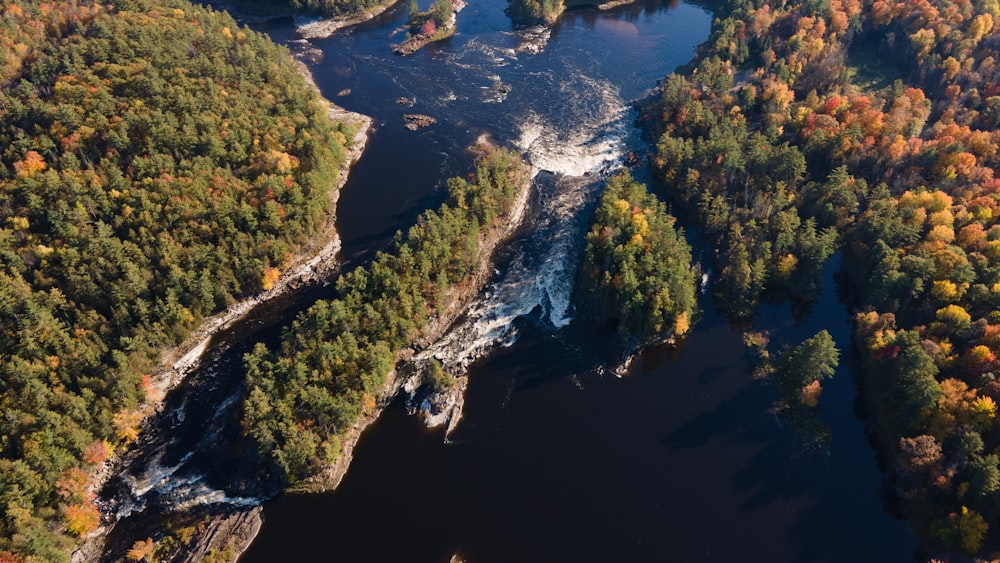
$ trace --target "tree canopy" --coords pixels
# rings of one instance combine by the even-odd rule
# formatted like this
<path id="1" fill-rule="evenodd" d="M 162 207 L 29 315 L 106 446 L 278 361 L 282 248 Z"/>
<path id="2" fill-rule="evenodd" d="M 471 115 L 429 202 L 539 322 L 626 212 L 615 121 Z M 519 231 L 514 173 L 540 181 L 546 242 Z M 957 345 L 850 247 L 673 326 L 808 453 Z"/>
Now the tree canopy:
<path id="1" fill-rule="evenodd" d="M 263 36 L 238 26 L 230 17 L 180 0 L 120 0 L 106 5 L 18 0 L 0 6 L 0 276 L 0 501 L 0 559 L 66 560 L 71 537 L 89 532 L 98 524 L 98 512 L 86 487 L 90 471 L 138 434 L 139 404 L 153 393 L 149 380 L 162 349 L 183 339 L 203 318 L 256 291 L 286 267 L 295 251 L 322 227 L 349 130 L 330 123 L 324 106 L 299 74 L 288 53 Z"/>
<path id="2" fill-rule="evenodd" d="M 641 342 L 658 335 L 684 335 L 689 328 L 696 306 L 696 283 L 690 248 L 681 230 L 674 227 L 675 219 L 666 213 L 665 205 L 626 173 L 609 179 L 595 214 L 593 225 L 588 235 L 582 272 L 584 290 L 593 298 L 590 302 L 596 314 L 617 319 L 623 337 Z"/>
<path id="3" fill-rule="evenodd" d="M 776 292 L 807 300 L 813 295 L 822 264 L 836 248 L 844 248 L 845 285 L 859 313 L 854 324 L 863 359 L 862 389 L 875 433 L 894 463 L 901 506 L 927 545 L 976 555 L 996 549 L 995 524 L 1000 504 L 993 482 L 995 460 L 989 456 L 1000 444 L 995 402 L 1000 398 L 996 355 L 1000 347 L 1000 210 L 997 206 L 1000 124 L 1000 67 L 996 66 L 1000 11 L 996 3 L 961 0 L 869 0 L 791 1 L 778 4 L 733 0 L 721 8 L 710 37 L 689 69 L 665 79 L 655 114 L 660 136 L 655 160 L 662 178 L 708 232 L 717 233 L 720 250 L 719 301 L 733 316 L 750 317 L 760 296 Z M 916 455 L 916 451 L 940 451 L 936 456 Z"/>
<path id="4" fill-rule="evenodd" d="M 828 379 L 832 378 L 839 363 L 839 352 L 831 335 L 825 329 L 784 353 L 775 370 L 775 378 L 780 391 L 787 397 L 801 396 L 802 390 Z"/>
<path id="5" fill-rule="evenodd" d="M 516 153 L 494 149 L 481 160 L 471 181 L 456 177 L 448 181 L 449 200 L 437 210 L 426 211 L 404 237 L 400 232 L 392 251 L 379 253 L 372 263 L 342 276 L 335 284 L 340 298 L 319 302 L 300 314 L 283 334 L 279 348 L 272 351 L 260 344 L 245 358 L 248 379 L 243 418 L 243 430 L 256 444 L 261 457 L 286 484 L 294 484 L 314 475 L 339 454 L 342 435 L 362 414 L 371 412 L 383 395 L 383 385 L 401 350 L 425 336 L 431 321 L 456 302 L 456 287 L 474 283 L 471 277 L 510 217 L 517 194 L 527 186 L 527 170 Z"/>
<path id="6" fill-rule="evenodd" d="M 388 0 L 282 0 L 290 6 L 294 10 L 303 12 L 320 14 L 326 16 L 340 16 L 357 14 L 380 5 L 387 3 Z"/>

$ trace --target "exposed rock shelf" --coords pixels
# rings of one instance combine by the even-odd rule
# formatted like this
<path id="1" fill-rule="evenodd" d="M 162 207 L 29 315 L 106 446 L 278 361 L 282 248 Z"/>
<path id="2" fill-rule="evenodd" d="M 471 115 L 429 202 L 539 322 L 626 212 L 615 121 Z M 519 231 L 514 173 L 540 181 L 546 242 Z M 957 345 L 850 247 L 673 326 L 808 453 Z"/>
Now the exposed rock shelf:
<path id="1" fill-rule="evenodd" d="M 416 114 L 407 114 L 403 116 L 404 123 L 404 127 L 412 131 L 416 131 L 422 128 L 435 124 L 438 121 L 434 118 L 426 115 Z"/>
<path id="2" fill-rule="evenodd" d="M 295 16 L 295 21 L 299 34 L 306 39 L 320 39 L 328 37 L 338 30 L 368 21 L 380 15 L 397 4 L 400 0 L 388 0 L 358 14 L 354 14 L 329 18 L 310 19 L 302 16 Z"/>

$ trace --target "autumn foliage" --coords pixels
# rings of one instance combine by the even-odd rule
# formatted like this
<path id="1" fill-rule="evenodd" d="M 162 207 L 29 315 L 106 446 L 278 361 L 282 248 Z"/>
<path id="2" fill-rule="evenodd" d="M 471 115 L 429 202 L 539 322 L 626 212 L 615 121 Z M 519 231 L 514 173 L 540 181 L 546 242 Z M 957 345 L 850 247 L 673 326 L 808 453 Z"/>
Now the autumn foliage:
<path id="1" fill-rule="evenodd" d="M 691 250 L 681 230 L 675 227 L 675 219 L 666 213 L 666 206 L 626 173 L 609 179 L 587 238 L 581 285 L 587 297 L 591 313 L 600 318 L 611 318 L 618 321 L 620 338 L 627 348 L 665 337 L 680 337 L 686 334 L 696 307 L 696 273 L 691 264 Z"/>
<path id="2" fill-rule="evenodd" d="M 143 415 L 142 402 L 159 398 L 150 378 L 162 349 L 183 339 L 202 319 L 263 288 L 275 271 L 324 225 L 329 197 L 350 131 L 330 122 L 326 111 L 287 54 L 263 36 L 240 27 L 227 15 L 195 6 L 184 0 L 125 0 L 108 2 L 14 0 L 0 3 L 0 356 L 0 437 L 0 560 L 65 561 L 75 537 L 87 534 L 99 524 L 99 513 L 87 489 L 94 468 L 108 459 L 114 448 L 136 439 Z"/>
<path id="3" fill-rule="evenodd" d="M 390 252 L 380 252 L 371 263 L 341 276 L 336 283 L 339 299 L 320 300 L 299 315 L 282 336 L 280 345 L 272 350 L 260 343 L 245 358 L 247 381 L 243 407 L 243 430 L 258 450 L 261 460 L 288 485 L 315 475 L 340 455 L 341 438 L 362 413 L 371 411 L 400 352 L 425 335 L 433 319 L 447 308 L 453 288 L 469 283 L 485 240 L 509 221 L 517 195 L 528 182 L 528 169 L 514 151 L 492 150 L 483 156 L 469 181 L 455 177 L 448 181 L 449 200 L 437 209 L 423 213 L 415 226 L 399 236 Z"/>
<path id="4" fill-rule="evenodd" d="M 131 561 L 140 561 L 147 560 L 154 552 L 156 548 L 156 544 L 150 537 L 145 540 L 140 540 L 136 541 L 126 554 L 126 558 Z"/>
<path id="5" fill-rule="evenodd" d="M 971 554 L 997 550 L 1000 538 L 990 527 L 1000 519 L 1000 432 L 996 420 L 1000 335 L 1000 72 L 996 59 L 1000 36 L 1000 8 L 995 1 L 943 0 L 839 0 L 774 4 L 736 0 L 723 10 L 690 73 L 667 78 L 655 116 L 661 132 L 656 159 L 663 177 L 709 232 L 717 233 L 722 258 L 718 288 L 719 300 L 736 316 L 750 316 L 760 295 L 776 291 L 808 300 L 819 267 L 834 248 L 843 247 L 846 279 L 857 308 L 856 333 L 864 358 L 863 392 L 877 437 L 895 463 L 892 476 L 902 506 L 927 546 Z M 803 405 L 813 403 L 818 390 L 812 382 L 796 391 Z"/>

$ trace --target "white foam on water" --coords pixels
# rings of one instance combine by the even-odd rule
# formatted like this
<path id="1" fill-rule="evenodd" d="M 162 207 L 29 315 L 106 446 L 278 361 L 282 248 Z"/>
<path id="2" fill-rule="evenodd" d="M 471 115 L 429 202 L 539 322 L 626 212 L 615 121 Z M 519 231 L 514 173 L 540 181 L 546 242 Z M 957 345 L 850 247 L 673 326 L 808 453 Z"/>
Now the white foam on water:
<path id="1" fill-rule="evenodd" d="M 251 507 L 261 504 L 266 499 L 255 497 L 233 497 L 228 495 L 223 491 L 209 487 L 203 483 L 203 477 L 199 476 L 183 480 L 179 485 L 169 492 L 169 504 L 171 510 L 182 511 L 198 506 L 218 504 L 241 507 Z"/>
<path id="2" fill-rule="evenodd" d="M 129 494 L 118 499 L 120 503 L 115 509 L 116 520 L 121 520 L 135 513 L 145 511 L 149 504 L 149 499 L 155 497 L 157 506 L 165 506 L 173 512 L 199 505 L 212 504 L 228 504 L 236 506 L 255 506 L 267 499 L 246 497 L 229 497 L 223 491 L 211 488 L 203 483 L 205 476 L 199 473 L 191 474 L 183 471 L 196 451 L 203 450 L 222 440 L 223 425 L 220 420 L 231 412 L 231 408 L 242 396 L 237 390 L 218 405 L 208 426 L 211 430 L 200 439 L 197 446 L 186 453 L 174 465 L 166 465 L 162 462 L 168 446 L 162 445 L 139 467 L 132 463 L 132 470 L 140 469 L 137 475 L 124 470 L 121 475 L 123 483 L 128 487 Z M 178 418 L 183 413 L 184 403 L 172 415 Z"/>
<path id="3" fill-rule="evenodd" d="M 595 198 L 604 179 L 604 174 L 620 162 L 630 130 L 627 108 L 611 85 L 581 77 L 565 89 L 588 99 L 577 119 L 563 120 L 556 124 L 536 113 L 528 113 L 520 124 L 518 136 L 514 143 L 526 156 L 533 169 L 537 199 L 532 205 L 534 212 L 529 237 L 515 243 L 512 262 L 471 306 L 462 321 L 435 344 L 417 355 L 418 360 L 438 359 L 451 371 L 464 370 L 471 362 L 497 345 L 510 346 L 516 339 L 513 321 L 540 309 L 542 320 L 556 330 L 572 322 L 571 300 L 587 219 L 583 213 Z M 537 174 L 543 171 L 553 175 L 541 181 Z"/>
<path id="4" fill-rule="evenodd" d="M 141 497 L 153 490 L 164 485 L 169 487 L 172 482 L 171 479 L 176 473 L 190 458 L 193 454 L 192 452 L 186 453 L 176 465 L 168 466 L 162 465 L 161 461 L 164 454 L 162 450 L 146 465 L 145 471 L 141 475 L 134 477 L 130 476 L 126 476 L 126 481 L 135 497 Z"/>

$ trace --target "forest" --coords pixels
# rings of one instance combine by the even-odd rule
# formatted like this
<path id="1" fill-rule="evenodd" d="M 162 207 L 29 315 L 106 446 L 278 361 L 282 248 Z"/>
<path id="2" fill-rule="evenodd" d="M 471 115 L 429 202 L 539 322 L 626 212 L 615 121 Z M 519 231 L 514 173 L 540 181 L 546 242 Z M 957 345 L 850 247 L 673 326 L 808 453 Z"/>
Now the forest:
<path id="1" fill-rule="evenodd" d="M 100 525 L 91 485 L 94 471 L 139 436 L 143 403 L 157 398 L 150 379 L 162 350 L 184 339 L 205 317 L 271 285 L 326 219 L 331 188 L 352 131 L 329 122 L 324 106 L 299 74 L 287 52 L 223 14 L 179 0 L 113 0 L 105 5 L 75 1 L 8 0 L 0 11 L 0 370 L 0 562 L 65 561 L 76 539 Z M 865 410 L 900 509 L 931 552 L 985 556 L 1000 550 L 1000 428 L 997 417 L 1000 334 L 1000 97 L 1000 4 L 995 0 L 731 0 L 719 8 L 710 37 L 691 66 L 666 78 L 647 115 L 656 133 L 655 172 L 718 250 L 717 303 L 736 320 L 751 321 L 757 304 L 780 295 L 805 304 L 815 297 L 823 264 L 838 251 L 843 255 L 843 286 L 854 313 L 855 349 Z M 339 454 L 342 432 L 379 403 L 388 374 L 469 280 L 490 236 L 507 218 L 526 172 L 517 155 L 499 150 L 484 158 L 471 178 L 448 181 L 449 202 L 427 213 L 385 252 L 336 281 L 337 299 L 318 302 L 294 321 L 275 350 L 260 345 L 248 356 L 243 428 L 269 469 L 287 486 L 303 482 Z M 582 281 L 600 315 L 616 319 L 625 335 L 641 340 L 686 332 L 694 314 L 695 279 L 689 247 L 660 202 L 627 175 L 610 179 L 589 235 Z M 771 367 L 785 409 L 810 409 L 840 356 L 829 335 L 821 332 L 784 353 Z M 513 0 L 509 11 L 516 19 L 551 21 L 566 5 L 548 0 Z M 288 0 L 293 9 L 334 15 L 366 9 L 365 0 Z"/>
<path id="2" fill-rule="evenodd" d="M 349 131 L 329 121 L 325 106 L 302 78 L 288 53 L 264 36 L 239 26 L 227 15 L 180 1 L 119 0 L 105 4 L 16 0 L 0 6 L 0 302 L 0 561 L 66 561 L 75 539 L 100 524 L 91 484 L 95 469 L 137 437 L 144 401 L 157 398 L 150 381 L 161 351 L 185 338 L 202 319 L 272 284 L 301 246 L 323 227 Z"/>
<path id="3" fill-rule="evenodd" d="M 1000 549 L 1000 429 L 995 421 L 1000 384 L 996 379 L 1000 329 L 1000 180 L 996 176 L 1000 118 L 1000 9 L 996 1 L 940 0 L 793 0 L 779 4 L 749 0 L 733 0 L 719 11 L 710 36 L 692 66 L 667 78 L 652 113 L 659 137 L 655 160 L 660 176 L 706 231 L 718 237 L 720 267 L 717 296 L 722 307 L 736 318 L 751 318 L 756 302 L 775 294 L 807 302 L 815 294 L 820 267 L 833 252 L 843 249 L 845 290 L 855 311 L 856 350 L 862 359 L 861 386 L 872 431 L 887 462 L 898 505 L 929 550 L 982 556 Z"/>
<path id="4" fill-rule="evenodd" d="M 603 2 L 592 0 L 509 0 L 507 13 L 515 22 L 523 24 L 539 24 L 548 25 L 554 23 L 567 8 L 578 6 L 597 6 Z"/>
<path id="5" fill-rule="evenodd" d="M 506 11 L 514 21 L 521 23 L 534 23 L 551 24 L 560 16 L 565 9 L 565 4 L 564 0 L 511 0 Z"/>
<path id="6" fill-rule="evenodd" d="M 294 10 L 298 12 L 309 13 L 330 17 L 356 14 L 393 0 L 279 0 L 289 6 Z"/>
<path id="7" fill-rule="evenodd" d="M 403 351 L 426 335 L 432 320 L 451 306 L 458 288 L 475 283 L 472 276 L 479 261 L 491 253 L 496 232 L 510 219 L 516 197 L 528 180 L 528 170 L 516 152 L 496 149 L 482 157 L 471 179 L 453 178 L 447 182 L 448 200 L 438 209 L 425 212 L 405 234 L 398 233 L 392 250 L 378 253 L 372 262 L 341 277 L 336 284 L 338 299 L 322 300 L 300 314 L 283 333 L 279 347 L 270 351 L 261 343 L 244 359 L 247 366 L 247 391 L 244 404 L 243 427 L 272 473 L 285 485 L 295 485 L 317 474 L 340 453 L 340 436 L 363 414 L 370 414 L 386 396 L 383 386 Z"/>
<path id="8" fill-rule="evenodd" d="M 675 219 L 666 213 L 666 206 L 627 173 L 610 178 L 601 197 L 587 241 L 581 275 L 581 285 L 596 316 L 617 320 L 623 343 L 640 345 L 657 338 L 683 336 L 689 329 L 696 306 L 696 273 L 692 264 L 691 248 L 685 239 L 683 230 L 674 228 Z"/>

